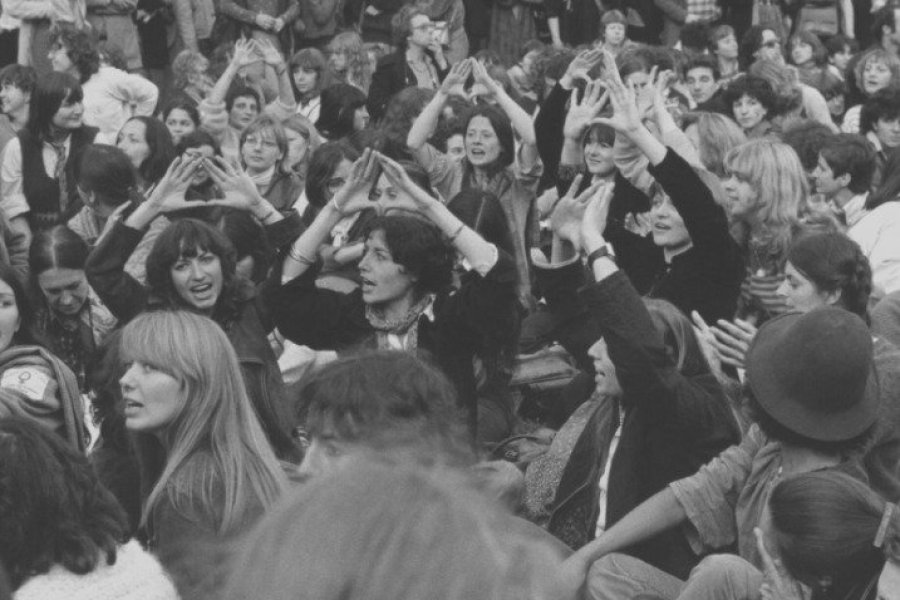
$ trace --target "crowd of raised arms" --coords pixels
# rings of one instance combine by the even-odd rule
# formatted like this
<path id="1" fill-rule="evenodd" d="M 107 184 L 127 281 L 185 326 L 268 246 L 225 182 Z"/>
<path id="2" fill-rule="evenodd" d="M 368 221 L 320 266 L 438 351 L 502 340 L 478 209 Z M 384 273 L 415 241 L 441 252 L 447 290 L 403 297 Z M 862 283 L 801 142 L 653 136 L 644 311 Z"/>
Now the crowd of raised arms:
<path id="1" fill-rule="evenodd" d="M 0 600 L 900 600 L 900 0 L 0 0 Z"/>

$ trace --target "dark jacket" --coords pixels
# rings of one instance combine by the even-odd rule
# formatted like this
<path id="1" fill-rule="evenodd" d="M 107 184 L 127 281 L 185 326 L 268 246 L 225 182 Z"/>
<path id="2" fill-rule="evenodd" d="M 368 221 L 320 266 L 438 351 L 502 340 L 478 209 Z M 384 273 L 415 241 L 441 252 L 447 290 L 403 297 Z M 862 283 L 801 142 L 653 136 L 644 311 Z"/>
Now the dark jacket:
<path id="1" fill-rule="evenodd" d="M 586 286 L 577 293 L 599 325 L 623 392 L 621 403 L 625 410 L 621 437 L 610 467 L 608 482 L 606 524 L 607 529 L 630 511 L 672 481 L 692 474 L 723 450 L 740 441 L 740 432 L 721 387 L 705 365 L 678 369 L 667 352 L 662 333 L 656 327 L 646 307 L 624 273 L 619 272 L 598 283 Z M 598 484 L 607 460 L 611 440 L 621 417 L 616 401 L 610 399 L 600 403 L 579 439 L 565 468 L 556 494 L 548 529 L 575 549 L 593 539 L 599 511 Z M 627 550 L 631 554 L 684 580 L 698 560 L 680 530 L 675 528 Z M 577 263 L 557 274 L 556 284 L 573 295 L 584 273 Z"/>
<path id="2" fill-rule="evenodd" d="M 500 250 L 498 261 L 484 278 L 473 271 L 465 274 L 458 290 L 447 289 L 437 295 L 433 305 L 433 321 L 423 314 L 418 321 L 418 355 L 432 358 L 455 386 L 460 404 L 468 412 L 470 427 L 474 429 L 477 413 L 476 381 L 473 361 L 487 338 L 502 339 L 510 336 L 517 326 L 516 301 L 516 267 L 511 257 Z M 377 343 L 376 332 L 365 316 L 366 307 L 359 288 L 348 295 L 320 288 L 314 285 L 320 269 L 316 266 L 282 286 L 268 289 L 268 305 L 276 325 L 287 339 L 314 349 L 331 349 L 346 354 L 361 349 L 374 349 Z"/>
<path id="3" fill-rule="evenodd" d="M 398 92 L 408 87 L 413 87 L 417 85 L 416 77 L 406 60 L 406 49 L 401 47 L 394 53 L 380 59 L 369 90 L 367 107 L 373 122 L 380 120 L 390 99 Z M 437 65 L 434 55 L 426 49 L 425 54 L 432 63 L 438 75 L 439 82 L 443 80 L 449 69 L 440 69 Z"/>
<path id="4" fill-rule="evenodd" d="M 275 355 L 267 341 L 267 335 L 274 328 L 263 300 L 264 296 L 249 281 L 236 281 L 231 288 L 234 310 L 226 314 L 216 315 L 217 321 L 224 329 L 236 352 L 248 393 L 270 442 L 279 458 L 296 460 L 300 457 L 290 435 L 294 425 L 293 411 L 284 395 L 284 385 Z M 143 232 L 132 229 L 119 222 L 97 245 L 88 258 L 85 269 L 90 284 L 110 310 L 123 324 L 149 308 L 163 306 L 162 299 L 152 297 L 149 290 L 124 271 L 124 264 L 143 236 Z M 282 247 L 298 235 L 301 228 L 299 214 L 266 227 L 272 247 Z"/>
<path id="5" fill-rule="evenodd" d="M 303 193 L 304 187 L 302 180 L 295 173 L 285 173 L 277 169 L 268 187 L 262 195 L 268 201 L 280 212 L 284 213 L 287 217 L 288 212 L 297 201 Z"/>

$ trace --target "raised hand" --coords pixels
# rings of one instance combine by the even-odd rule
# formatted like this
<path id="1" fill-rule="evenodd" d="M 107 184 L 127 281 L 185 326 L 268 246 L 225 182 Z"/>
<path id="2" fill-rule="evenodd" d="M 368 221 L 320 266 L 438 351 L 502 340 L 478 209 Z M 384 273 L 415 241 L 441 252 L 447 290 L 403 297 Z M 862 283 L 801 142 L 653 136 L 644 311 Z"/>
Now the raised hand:
<path id="1" fill-rule="evenodd" d="M 603 60 L 603 54 L 601 49 L 596 48 L 583 51 L 577 54 L 568 67 L 564 75 L 560 81 L 570 85 L 579 79 L 590 82 L 589 72 L 599 63 Z"/>
<path id="2" fill-rule="evenodd" d="M 256 47 L 265 64 L 277 68 L 286 62 L 281 53 L 269 39 L 258 39 L 254 40 Z"/>
<path id="3" fill-rule="evenodd" d="M 409 178 L 407 173 L 399 163 L 376 151 L 375 155 L 385 175 L 392 185 L 404 192 L 391 201 L 381 203 L 385 209 L 396 209 L 422 213 L 435 203 L 441 203 L 438 199 L 431 196 Z"/>
<path id="4" fill-rule="evenodd" d="M 581 227 L 581 237 L 585 247 L 594 247 L 603 245 L 605 241 L 603 236 L 606 227 L 610 204 L 615 186 L 602 181 L 598 186 L 592 186 L 588 191 L 592 191 L 582 218 Z"/>
<path id="5" fill-rule="evenodd" d="M 256 52 L 256 45 L 253 40 L 241 38 L 236 41 L 234 51 L 231 62 L 238 68 L 250 65 L 259 62 L 260 58 Z"/>
<path id="6" fill-rule="evenodd" d="M 167 212 L 207 205 L 202 201 L 188 201 L 183 197 L 193 178 L 195 172 L 202 162 L 199 156 L 178 156 L 170 165 L 166 172 L 145 202 L 148 208 L 161 212 Z"/>
<path id="7" fill-rule="evenodd" d="M 606 104 L 610 95 L 599 81 L 589 81 L 580 99 L 573 97 L 564 125 L 564 137 L 580 141 L 585 130 L 597 116 Z"/>
<path id="8" fill-rule="evenodd" d="M 350 175 L 344 184 L 335 194 L 332 199 L 333 206 L 343 215 L 350 215 L 372 206 L 369 196 L 370 189 L 375 182 L 379 172 L 379 164 L 372 149 L 367 148 L 359 159 L 354 162 Z"/>
<path id="9" fill-rule="evenodd" d="M 468 58 L 457 63 L 450 69 L 441 85 L 441 91 L 447 94 L 453 93 L 455 87 L 463 87 L 472 71 L 473 67 L 474 59 Z"/>
<path id="10" fill-rule="evenodd" d="M 589 201 L 595 192 L 599 189 L 600 183 L 594 184 L 579 194 L 578 191 L 583 180 L 583 175 L 578 174 L 573 181 L 565 195 L 557 202 L 550 219 L 551 229 L 559 238 L 572 244 L 578 251 L 582 246 L 581 229 L 585 211 Z"/>
<path id="11" fill-rule="evenodd" d="M 253 211 L 262 199 L 255 184 L 246 172 L 238 166 L 230 163 L 220 156 L 212 158 L 205 158 L 203 164 L 213 181 L 224 194 L 224 198 L 212 201 L 209 203 L 242 210 Z"/>
<path id="12" fill-rule="evenodd" d="M 592 121 L 609 126 L 622 133 L 633 132 L 642 126 L 641 114 L 637 106 L 636 95 L 633 85 L 625 85 L 615 70 L 614 74 L 605 78 L 605 83 L 609 92 L 609 98 L 615 114 L 611 117 L 597 117 Z"/>
<path id="13" fill-rule="evenodd" d="M 721 319 L 714 325 L 709 328 L 713 335 L 712 343 L 722 358 L 722 362 L 738 368 L 743 368 L 746 355 L 752 342 L 756 335 L 758 329 L 752 324 L 738 318 L 731 322 Z"/>
<path id="14" fill-rule="evenodd" d="M 474 77 L 475 83 L 480 83 L 488 91 L 490 95 L 495 96 L 503 91 L 502 86 L 488 74 L 486 67 L 480 62 L 473 59 L 472 62 L 472 73 Z"/>

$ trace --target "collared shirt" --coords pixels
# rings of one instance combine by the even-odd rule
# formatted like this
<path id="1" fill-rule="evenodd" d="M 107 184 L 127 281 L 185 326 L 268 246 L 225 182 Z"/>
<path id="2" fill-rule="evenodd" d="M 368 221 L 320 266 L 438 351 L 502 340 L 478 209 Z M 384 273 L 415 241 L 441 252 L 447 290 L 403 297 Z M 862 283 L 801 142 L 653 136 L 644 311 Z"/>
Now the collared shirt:
<path id="1" fill-rule="evenodd" d="M 625 416 L 625 412 L 621 404 L 617 402 L 618 424 L 611 440 L 602 475 L 598 483 L 599 491 L 598 498 L 599 506 L 599 510 L 595 533 L 595 538 L 598 538 L 606 529 L 608 497 L 608 487 L 611 467 L 622 433 Z"/>
<path id="2" fill-rule="evenodd" d="M 871 211 L 860 211 L 855 221 L 851 221 L 848 210 L 848 236 L 859 245 L 871 264 L 875 295 L 879 297 L 900 290 L 900 201 L 887 201 Z M 846 211 L 850 203 L 845 206 Z"/>
<path id="3" fill-rule="evenodd" d="M 321 96 L 317 95 L 306 103 L 298 102 L 296 112 L 301 115 L 307 118 L 314 125 L 319 118 L 321 105 Z"/>
<path id="4" fill-rule="evenodd" d="M 0 206 L 8 220 L 16 218 L 30 211 L 24 192 L 23 179 L 22 149 L 19 138 L 17 137 L 9 141 L 3 153 L 3 161 L 0 167 Z M 48 177 L 54 178 L 58 159 L 57 151 L 50 143 L 42 142 L 42 155 L 45 171 Z M 68 157 L 71 145 L 71 137 L 67 137 L 64 143 L 65 152 Z"/>

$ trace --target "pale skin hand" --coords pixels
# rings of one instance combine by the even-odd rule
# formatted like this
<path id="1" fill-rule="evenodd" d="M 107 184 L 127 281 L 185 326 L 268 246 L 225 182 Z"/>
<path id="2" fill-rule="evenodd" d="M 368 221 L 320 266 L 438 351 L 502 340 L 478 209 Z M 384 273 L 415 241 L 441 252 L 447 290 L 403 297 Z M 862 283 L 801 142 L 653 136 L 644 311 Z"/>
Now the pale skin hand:
<path id="1" fill-rule="evenodd" d="M 274 46 L 270 40 L 253 40 L 257 49 L 261 53 L 264 63 L 271 66 L 279 71 L 279 67 L 285 64 L 284 59 L 278 49 Z"/>
<path id="2" fill-rule="evenodd" d="M 757 527 L 754 531 L 758 550 L 762 560 L 765 580 L 759 589 L 763 600 L 805 600 L 805 595 L 799 583 L 787 573 L 780 561 L 770 555 L 766 547 L 761 529 Z"/>
<path id="3" fill-rule="evenodd" d="M 184 195 L 201 160 L 199 156 L 192 157 L 177 157 L 170 165 L 166 173 L 154 189 L 150 197 L 144 202 L 138 206 L 125 222 L 126 226 L 140 230 L 144 229 L 155 217 L 162 213 L 208 205 L 202 201 L 186 201 Z"/>
<path id="4" fill-rule="evenodd" d="M 573 98 L 564 124 L 564 137 L 575 140 L 580 140 L 585 130 L 603 109 L 610 95 L 599 81 L 588 82 L 581 99 Z"/>
<path id="5" fill-rule="evenodd" d="M 589 200 L 581 222 L 581 235 L 585 250 L 591 251 L 605 244 L 603 234 L 605 230 L 614 187 L 609 184 L 594 191 Z"/>
<path id="6" fill-rule="evenodd" d="M 355 161 L 349 177 L 345 183 L 335 194 L 331 203 L 336 207 L 342 216 L 346 216 L 357 213 L 366 208 L 371 207 L 372 203 L 369 199 L 369 192 L 379 173 L 379 166 L 375 152 L 367 148 L 359 159 Z"/>
<path id="7" fill-rule="evenodd" d="M 715 344 L 715 338 L 711 329 L 702 317 L 697 311 L 692 311 L 691 316 L 694 326 L 694 330 L 708 364 L 711 370 L 718 380 L 722 380 L 723 374 L 721 369 L 722 365 L 722 357 Z"/>
<path id="8" fill-rule="evenodd" d="M 454 65 L 449 71 L 441 85 L 440 91 L 449 95 L 458 87 L 462 87 L 465 83 L 472 72 L 474 59 L 468 58 Z"/>
<path id="9" fill-rule="evenodd" d="M 255 21 L 258 26 L 263 29 L 270 30 L 274 28 L 275 24 L 275 19 L 268 15 L 262 13 L 258 13 L 255 18 Z"/>
<path id="10" fill-rule="evenodd" d="M 589 71 L 603 60 L 603 55 L 601 49 L 591 49 L 580 52 L 569 65 L 565 73 L 559 82 L 563 89 L 572 89 L 575 81 L 579 79 L 590 82 Z"/>
<path id="11" fill-rule="evenodd" d="M 483 85 L 491 96 L 496 96 L 504 92 L 499 83 L 489 76 L 486 69 L 483 64 L 473 59 L 472 62 L 472 73 L 474 77 L 475 83 L 479 83 Z"/>
<path id="12" fill-rule="evenodd" d="M 599 123 L 611 127 L 617 131 L 626 135 L 639 130 L 642 126 L 641 114 L 637 106 L 636 95 L 633 85 L 626 86 L 616 72 L 606 78 L 605 82 L 614 113 L 612 117 L 600 117 L 593 119 L 593 123 Z"/>
<path id="13" fill-rule="evenodd" d="M 393 209 L 419 213 L 423 213 L 436 203 L 441 203 L 437 199 L 432 197 L 412 181 L 403 167 L 391 159 L 380 153 L 374 152 L 375 156 L 385 175 L 392 185 L 406 193 L 393 200 L 383 203 L 385 210 Z"/>
<path id="14" fill-rule="evenodd" d="M 246 172 L 237 165 L 230 164 L 220 156 L 213 159 L 204 159 L 204 166 L 216 185 L 224 192 L 224 198 L 211 201 L 209 204 L 231 208 L 250 212 L 265 224 L 271 224 L 284 219 L 282 215 L 264 198 L 260 195 L 256 186 Z"/>
<path id="15" fill-rule="evenodd" d="M 558 202 L 551 216 L 551 228 L 556 236 L 572 245 L 577 250 L 582 247 L 581 235 L 583 218 L 589 202 L 600 186 L 602 182 L 597 182 L 578 194 L 578 190 L 583 180 L 583 176 L 579 174 L 573 181 L 566 193 Z"/>
<path id="16" fill-rule="evenodd" d="M 753 324 L 737 318 L 732 322 L 721 319 L 713 326 L 709 327 L 713 336 L 712 343 L 721 357 L 723 363 L 739 368 L 743 368 L 746 355 L 758 330 Z"/>
<path id="17" fill-rule="evenodd" d="M 256 53 L 257 46 L 254 40 L 240 39 L 235 44 L 235 48 L 231 63 L 236 67 L 239 68 L 253 64 L 259 61 L 259 57 Z"/>

